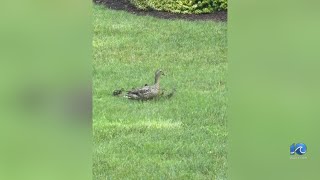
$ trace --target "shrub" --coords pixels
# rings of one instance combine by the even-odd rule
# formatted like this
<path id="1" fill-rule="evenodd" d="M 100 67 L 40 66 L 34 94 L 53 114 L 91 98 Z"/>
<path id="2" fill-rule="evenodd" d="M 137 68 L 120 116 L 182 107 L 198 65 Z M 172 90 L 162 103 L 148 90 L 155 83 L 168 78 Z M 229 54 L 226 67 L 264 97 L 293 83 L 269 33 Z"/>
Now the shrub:
<path id="1" fill-rule="evenodd" d="M 193 14 L 210 13 L 217 10 L 227 10 L 227 0 L 130 0 L 132 4 L 134 4 L 137 8 L 142 9 L 153 9 L 161 11 L 167 11 L 176 13 Z"/>
<path id="2" fill-rule="evenodd" d="M 215 5 L 217 10 L 227 10 L 228 4 L 227 0 L 214 0 Z"/>

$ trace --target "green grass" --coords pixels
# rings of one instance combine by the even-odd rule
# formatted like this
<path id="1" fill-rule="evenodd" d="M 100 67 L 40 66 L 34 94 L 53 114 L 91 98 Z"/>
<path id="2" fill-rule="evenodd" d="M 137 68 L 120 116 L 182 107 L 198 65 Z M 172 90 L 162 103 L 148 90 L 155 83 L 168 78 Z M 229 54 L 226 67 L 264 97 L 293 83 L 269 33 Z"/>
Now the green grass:
<path id="1" fill-rule="evenodd" d="M 93 156 L 93 179 L 226 179 L 227 161 L 227 143 L 226 112 L 227 94 L 226 83 L 227 61 L 227 24 L 222 22 L 191 22 L 180 20 L 166 20 L 145 16 L 138 16 L 121 11 L 110 10 L 94 4 L 93 9 L 93 94 L 94 108 L 93 127 L 94 133 Z M 138 102 L 112 96 L 113 90 L 121 88 L 127 89 L 153 83 L 154 79 L 154 73 L 160 67 L 166 74 L 161 80 L 162 87 L 169 89 L 176 87 L 177 93 L 170 99 L 161 99 L 157 101 Z"/>

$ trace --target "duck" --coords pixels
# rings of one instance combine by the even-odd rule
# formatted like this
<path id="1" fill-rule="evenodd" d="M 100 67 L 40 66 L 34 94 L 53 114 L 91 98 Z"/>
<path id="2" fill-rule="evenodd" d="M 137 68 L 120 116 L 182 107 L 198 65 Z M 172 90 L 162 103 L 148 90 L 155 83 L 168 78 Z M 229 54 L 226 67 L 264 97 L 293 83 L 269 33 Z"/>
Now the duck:
<path id="1" fill-rule="evenodd" d="M 115 90 L 114 90 L 112 95 L 114 96 L 118 96 L 122 94 L 124 90 L 124 88 L 119 89 Z"/>
<path id="2" fill-rule="evenodd" d="M 164 72 L 160 69 L 158 69 L 155 73 L 155 81 L 153 85 L 150 85 L 146 84 L 143 87 L 127 91 L 126 97 L 129 99 L 136 100 L 149 100 L 159 96 L 161 94 L 160 83 L 160 78 L 162 75 L 165 76 Z"/>

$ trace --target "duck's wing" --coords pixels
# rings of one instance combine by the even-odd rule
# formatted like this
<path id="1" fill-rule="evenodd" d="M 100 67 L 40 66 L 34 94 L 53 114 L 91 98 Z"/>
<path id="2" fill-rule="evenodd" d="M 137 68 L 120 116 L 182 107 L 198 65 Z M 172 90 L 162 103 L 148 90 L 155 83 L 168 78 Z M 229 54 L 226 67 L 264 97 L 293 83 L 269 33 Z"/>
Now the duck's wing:
<path id="1" fill-rule="evenodd" d="M 130 99 L 141 100 L 148 99 L 149 95 L 151 92 L 151 91 L 150 87 L 146 86 L 144 87 L 139 89 L 135 89 L 133 90 L 127 91 L 126 97 Z"/>
<path id="2" fill-rule="evenodd" d="M 151 90 L 150 86 L 146 86 L 142 88 L 141 88 L 128 91 L 127 93 L 130 94 L 142 95 L 147 94 L 151 92 Z"/>

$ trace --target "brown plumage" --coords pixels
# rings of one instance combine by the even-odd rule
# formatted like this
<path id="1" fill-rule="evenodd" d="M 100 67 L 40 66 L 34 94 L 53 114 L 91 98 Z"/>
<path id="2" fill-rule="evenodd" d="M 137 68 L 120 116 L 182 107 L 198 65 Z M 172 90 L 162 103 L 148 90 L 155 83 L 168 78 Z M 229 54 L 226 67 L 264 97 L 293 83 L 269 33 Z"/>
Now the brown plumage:
<path id="1" fill-rule="evenodd" d="M 144 87 L 136 89 L 131 90 L 127 92 L 126 97 L 130 99 L 137 100 L 147 100 L 152 99 L 160 95 L 160 79 L 161 75 L 164 75 L 163 71 L 159 69 L 159 70 L 156 71 L 155 76 L 155 81 L 154 85 L 148 86 L 146 83 Z"/>

